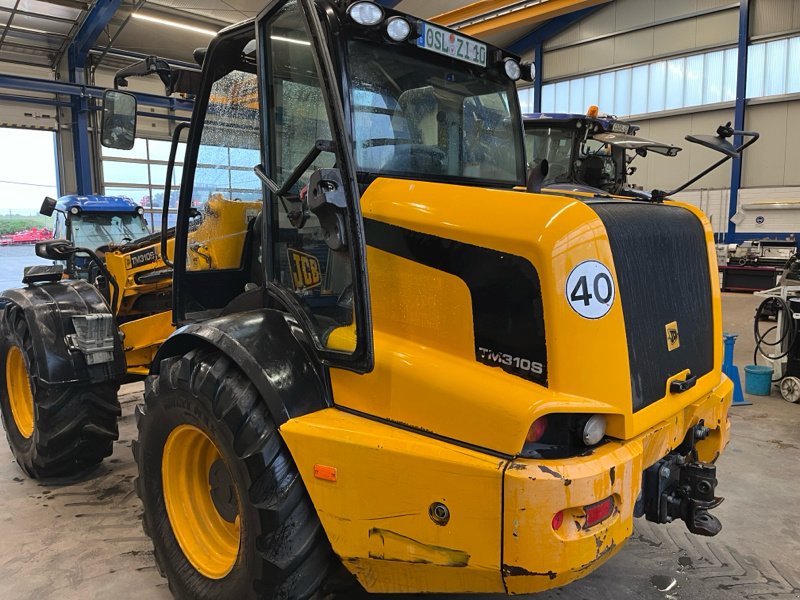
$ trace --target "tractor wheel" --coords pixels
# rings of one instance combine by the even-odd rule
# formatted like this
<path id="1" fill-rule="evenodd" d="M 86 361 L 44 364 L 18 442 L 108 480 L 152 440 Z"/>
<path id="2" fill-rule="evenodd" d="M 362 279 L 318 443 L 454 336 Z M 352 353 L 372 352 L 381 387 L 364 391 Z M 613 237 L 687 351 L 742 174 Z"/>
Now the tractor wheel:
<path id="1" fill-rule="evenodd" d="M 61 477 L 78 475 L 98 464 L 112 453 L 114 440 L 118 439 L 117 419 L 121 413 L 117 397 L 118 385 L 114 383 L 43 385 L 29 375 L 35 359 L 29 331 L 22 309 L 12 303 L 5 309 L 5 320 L 0 329 L 0 376 L 4 384 L 0 387 L 0 408 L 3 422 L 10 447 L 20 467 L 33 478 Z"/>
<path id="2" fill-rule="evenodd" d="M 311 598 L 320 588 L 334 564 L 334 555 L 290 454 L 255 387 L 234 363 L 218 352 L 199 348 L 184 356 L 165 359 L 160 366 L 160 375 L 146 379 L 145 405 L 137 409 L 139 440 L 132 445 L 139 472 L 135 487 L 144 507 L 142 528 L 153 540 L 156 564 L 176 597 L 201 599 L 258 598 L 289 600 Z"/>

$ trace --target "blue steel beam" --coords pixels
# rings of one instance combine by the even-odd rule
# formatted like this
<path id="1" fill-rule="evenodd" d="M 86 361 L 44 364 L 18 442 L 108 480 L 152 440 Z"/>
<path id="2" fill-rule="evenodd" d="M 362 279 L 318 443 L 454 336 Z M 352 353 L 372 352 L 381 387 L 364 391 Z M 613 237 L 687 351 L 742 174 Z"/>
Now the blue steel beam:
<path id="1" fill-rule="evenodd" d="M 749 0 L 740 0 L 739 13 L 738 56 L 735 111 L 734 118 L 734 128 L 742 131 L 745 127 L 747 60 L 749 33 Z M 727 233 L 725 237 L 726 243 L 732 243 L 736 235 L 736 224 L 730 220 L 735 214 L 738 208 L 738 199 L 742 174 L 742 158 L 734 158 L 732 163 L 729 205 L 729 216 Z M 741 136 L 736 136 L 735 145 L 739 146 L 742 142 Z"/>
<path id="2" fill-rule="evenodd" d="M 0 74 L 0 89 L 8 89 L 64 95 L 72 97 L 83 97 L 91 99 L 101 99 L 106 90 L 102 87 L 71 83 L 60 81 L 4 74 Z M 133 94 L 140 105 L 173 110 L 183 110 L 191 112 L 194 105 L 192 101 L 176 98 L 167 97 L 139 92 L 127 92 Z M 58 100 L 41 99 L 52 105 L 60 105 Z"/>
<path id="3" fill-rule="evenodd" d="M 543 24 L 511 43 L 507 49 L 517 55 L 521 55 L 533 49 L 534 53 L 534 63 L 536 67 L 536 75 L 534 81 L 534 112 L 541 112 L 542 77 L 543 69 L 543 46 L 544 42 L 565 30 L 572 25 L 587 17 L 605 5 L 595 5 L 556 17 Z"/>
<path id="4" fill-rule="evenodd" d="M 121 4 L 121 0 L 97 0 L 89 10 L 84 20 L 72 39 L 67 51 L 69 82 L 81 84 L 86 83 L 85 72 L 87 58 L 99 35 L 107 26 Z M 92 161 L 92 153 L 89 136 L 89 109 L 88 98 L 84 96 L 71 96 L 72 141 L 76 180 L 76 193 L 82 195 L 92 194 L 94 190 L 91 167 Z"/>

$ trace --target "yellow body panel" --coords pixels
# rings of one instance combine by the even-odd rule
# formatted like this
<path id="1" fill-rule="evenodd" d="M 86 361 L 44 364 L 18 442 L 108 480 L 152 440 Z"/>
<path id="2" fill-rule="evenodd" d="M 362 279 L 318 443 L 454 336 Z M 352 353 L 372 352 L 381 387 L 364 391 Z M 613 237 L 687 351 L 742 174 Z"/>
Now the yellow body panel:
<path id="1" fill-rule="evenodd" d="M 718 284 L 712 280 L 714 322 L 714 370 L 699 379 L 695 387 L 680 395 L 665 394 L 669 402 L 656 402 L 634 414 L 632 405 L 627 342 L 621 302 L 616 300 L 604 318 L 591 320 L 579 316 L 569 305 L 564 291 L 569 272 L 579 263 L 591 259 L 605 263 L 616 280 L 613 257 L 605 228 L 596 213 L 585 202 L 561 196 L 378 178 L 362 196 L 363 217 L 425 233 L 523 257 L 535 267 L 540 278 L 547 338 L 548 384 L 547 388 L 475 361 L 471 298 L 465 283 L 456 276 L 368 246 L 367 256 L 374 335 L 375 369 L 364 376 L 333 368 L 330 374 L 335 400 L 338 404 L 508 454 L 519 453 L 529 427 L 537 417 L 553 412 L 592 412 L 609 414 L 609 434 L 620 439 L 630 439 L 709 393 L 719 380 L 721 363 L 721 326 Z M 715 277 L 712 231 L 699 212 L 687 206 L 700 217 L 705 227 L 709 250 L 710 277 Z"/>
<path id="2" fill-rule="evenodd" d="M 562 460 L 504 459 L 332 408 L 287 421 L 280 428 L 319 515 L 331 545 L 346 566 L 369 592 L 493 592 L 528 593 L 559 586 L 588 573 L 617 551 L 632 532 L 633 506 L 641 488 L 642 471 L 679 445 L 689 427 L 702 419 L 714 432 L 698 446 L 702 460 L 715 457 L 728 441 L 728 428 L 725 416 L 731 401 L 732 384 L 724 377 L 714 391 L 633 439 L 603 444 L 590 456 Z M 585 531 L 574 524 L 583 517 L 583 507 L 613 495 L 616 503 L 615 515 Z M 443 502 L 452 516 L 446 525 L 436 524 L 428 514 L 432 502 Z M 315 464 L 336 469 L 336 481 L 315 478 Z M 551 519 L 561 509 L 568 515 L 558 533 L 552 530 Z"/>
<path id="3" fill-rule="evenodd" d="M 188 242 L 187 270 L 216 270 L 237 268 L 241 267 L 242 253 L 249 221 L 257 216 L 262 207 L 262 202 L 248 202 L 228 200 L 218 194 L 207 201 L 203 213 L 202 220 L 196 228 L 190 232 Z"/>
<path id="4" fill-rule="evenodd" d="M 172 323 L 172 311 L 168 311 L 120 324 L 119 329 L 124 333 L 123 346 L 126 357 L 127 370 L 131 373 L 147 375 L 149 373 L 149 369 L 153 359 L 159 347 L 175 329 Z"/>
<path id="5" fill-rule="evenodd" d="M 500 564 L 502 522 L 502 476 L 506 461 L 334 409 L 328 409 L 285 422 L 280 431 L 292 454 L 334 550 L 370 592 L 453 591 L 503 592 Z M 430 504 L 441 501 L 450 509 L 451 517 L 447 526 L 436 525 L 428 515 Z M 336 482 L 314 478 L 314 464 L 336 467 Z"/>

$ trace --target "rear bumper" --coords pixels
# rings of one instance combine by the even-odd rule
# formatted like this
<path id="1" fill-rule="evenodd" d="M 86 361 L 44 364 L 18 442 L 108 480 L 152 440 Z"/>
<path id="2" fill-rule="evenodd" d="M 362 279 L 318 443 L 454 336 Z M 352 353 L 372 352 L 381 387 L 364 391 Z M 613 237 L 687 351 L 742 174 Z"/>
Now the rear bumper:
<path id="1" fill-rule="evenodd" d="M 643 471 L 679 446 L 689 428 L 702 420 L 714 431 L 698 447 L 701 460 L 711 460 L 723 449 L 728 437 L 726 413 L 731 399 L 732 386 L 726 378 L 712 393 L 671 415 L 666 409 L 660 423 L 627 442 L 609 442 L 587 456 L 557 461 L 522 459 L 511 461 L 331 407 L 286 421 L 280 428 L 335 553 L 368 591 L 388 593 L 534 592 L 560 586 L 589 573 L 615 553 L 632 533 L 634 506 L 642 488 Z M 593 527 L 583 528 L 584 507 L 613 495 L 616 507 L 611 517 Z M 430 511 L 434 503 L 445 504 L 451 517 L 446 524 L 433 522 Z M 315 464 L 335 469 L 335 481 L 315 477 Z M 553 516 L 562 509 L 567 516 L 557 532 L 552 529 Z"/>
<path id="2" fill-rule="evenodd" d="M 557 461 L 518 459 L 509 464 L 504 477 L 503 560 L 502 570 L 507 591 L 514 594 L 535 592 L 566 584 L 590 572 L 616 553 L 632 532 L 635 503 L 642 490 L 642 472 L 680 444 L 689 428 L 702 420 L 711 430 L 711 435 L 697 445 L 699 460 L 713 462 L 727 443 L 730 431 L 726 415 L 731 401 L 732 383 L 725 377 L 711 393 L 633 439 L 623 442 L 606 443 L 589 456 Z M 612 515 L 600 523 L 586 528 L 584 507 L 612 496 L 615 508 Z M 562 511 L 565 518 L 557 531 L 553 527 L 553 516 Z"/>

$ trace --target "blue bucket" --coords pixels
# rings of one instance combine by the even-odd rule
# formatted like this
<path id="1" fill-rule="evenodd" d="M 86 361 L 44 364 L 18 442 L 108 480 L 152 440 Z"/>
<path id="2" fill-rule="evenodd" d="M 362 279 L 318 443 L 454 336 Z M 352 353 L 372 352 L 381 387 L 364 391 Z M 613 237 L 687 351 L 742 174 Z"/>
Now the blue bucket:
<path id="1" fill-rule="evenodd" d="M 744 367 L 745 375 L 745 392 L 753 395 L 770 396 L 773 371 L 772 367 L 756 365 L 747 365 Z"/>

